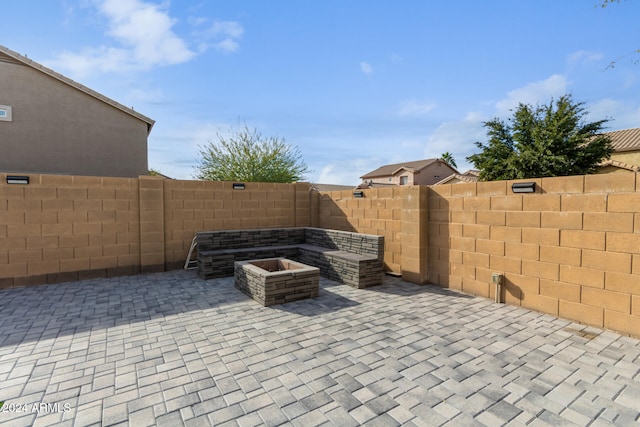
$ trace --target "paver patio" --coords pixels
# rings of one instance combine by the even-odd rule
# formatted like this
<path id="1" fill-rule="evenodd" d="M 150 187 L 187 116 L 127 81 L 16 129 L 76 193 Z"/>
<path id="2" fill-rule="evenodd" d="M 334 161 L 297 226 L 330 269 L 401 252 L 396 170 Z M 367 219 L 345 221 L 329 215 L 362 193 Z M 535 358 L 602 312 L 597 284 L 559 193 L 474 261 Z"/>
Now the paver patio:
<path id="1" fill-rule="evenodd" d="M 387 276 L 383 285 L 367 289 L 355 289 L 322 279 L 319 298 L 264 308 L 233 287 L 233 277 L 203 281 L 192 271 L 174 271 L 165 273 L 105 279 L 0 291 L 0 400 L 5 402 L 0 414 L 1 426 L 60 425 L 202 426 L 215 425 L 364 425 L 379 426 L 406 425 L 628 425 L 640 422 L 640 341 L 517 307 L 508 306 L 430 286 L 418 286 Z"/>

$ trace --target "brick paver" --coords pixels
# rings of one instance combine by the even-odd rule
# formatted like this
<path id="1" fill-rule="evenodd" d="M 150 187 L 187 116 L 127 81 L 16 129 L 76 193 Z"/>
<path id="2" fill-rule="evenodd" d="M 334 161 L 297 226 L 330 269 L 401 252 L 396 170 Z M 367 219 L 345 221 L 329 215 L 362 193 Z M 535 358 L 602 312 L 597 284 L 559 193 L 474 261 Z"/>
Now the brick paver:
<path id="1" fill-rule="evenodd" d="M 1 426 L 62 425 L 70 426 L 111 425 L 151 426 L 260 425 L 381 425 L 626 425 L 640 422 L 640 341 L 532 311 L 429 286 L 418 286 L 387 276 L 383 285 L 367 289 L 354 289 L 322 278 L 319 298 L 264 308 L 233 287 L 233 278 L 202 280 L 192 270 L 0 290 L 0 401 L 6 402 L 0 413 Z"/>

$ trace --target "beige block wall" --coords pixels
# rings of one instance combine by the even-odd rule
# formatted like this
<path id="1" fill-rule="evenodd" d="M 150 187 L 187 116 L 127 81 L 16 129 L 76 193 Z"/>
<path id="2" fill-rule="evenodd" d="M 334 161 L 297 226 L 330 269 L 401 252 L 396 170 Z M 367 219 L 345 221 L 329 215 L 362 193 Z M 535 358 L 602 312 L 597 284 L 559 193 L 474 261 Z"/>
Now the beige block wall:
<path id="1" fill-rule="evenodd" d="M 640 173 L 536 179 L 537 191 L 533 194 L 512 194 L 510 181 L 434 186 L 413 186 L 364 190 L 364 198 L 354 198 L 352 191 L 312 193 L 307 183 L 285 184 L 247 183 L 245 190 L 233 190 L 230 182 L 179 181 L 145 177 L 137 179 L 46 175 L 30 175 L 30 185 L 6 185 L 6 174 L 0 174 L 0 288 L 176 268 L 183 266 L 194 234 L 201 230 L 313 226 L 385 236 L 385 268 L 415 283 L 431 283 L 494 299 L 494 287 L 489 284 L 492 271 L 505 274 L 506 284 L 502 298 L 506 303 L 519 305 L 585 323 L 640 336 Z"/>
<path id="2" fill-rule="evenodd" d="M 6 174 L 0 174 L 0 288 L 58 282 L 88 278 L 159 271 L 183 267 L 194 234 L 202 230 L 309 226 L 311 221 L 310 188 L 308 183 L 282 184 L 246 183 L 246 190 L 233 190 L 231 182 L 176 181 L 143 176 L 138 179 L 29 174 L 29 185 L 6 184 Z"/>
<path id="3" fill-rule="evenodd" d="M 165 253 L 165 261 L 167 268 L 179 268 L 184 264 L 193 238 L 198 231 L 306 226 L 310 226 L 310 185 L 306 183 L 283 184 L 271 183 L 245 183 L 245 190 L 233 190 L 233 182 L 163 180 L 164 185 Z"/>
<path id="4" fill-rule="evenodd" d="M 155 272 L 164 271 L 165 267 L 165 239 L 164 200 L 164 178 L 141 176 L 139 180 L 139 196 L 140 212 L 139 219 L 140 241 L 140 264 L 142 272 Z"/>
<path id="5" fill-rule="evenodd" d="M 402 262 L 401 266 L 402 278 L 413 283 L 424 284 L 428 282 L 428 224 L 427 220 L 428 210 L 427 187 L 423 186 L 411 186 L 404 190 L 402 201 L 401 232 L 400 236 L 401 242 Z"/>
<path id="6" fill-rule="evenodd" d="M 418 208 L 418 199 L 413 199 L 415 206 L 405 206 L 403 201 L 421 187 L 405 186 L 401 187 L 372 189 L 363 190 L 364 198 L 355 198 L 352 191 L 339 191 L 316 193 L 312 193 L 312 225 L 318 227 L 385 236 L 385 246 L 384 263 L 387 270 L 399 274 L 403 273 L 403 242 L 408 245 L 409 239 L 403 239 L 403 234 L 413 230 L 403 229 L 402 221 L 410 212 L 411 208 Z M 405 248 L 404 255 L 407 260 L 407 252 Z"/>
<path id="7" fill-rule="evenodd" d="M 139 188 L 137 179 L 47 175 L 30 175 L 30 183 L 26 185 L 6 185 L 6 174 L 0 174 L 0 215 L 2 219 L 0 229 L 0 287 L 18 286 L 121 274 L 131 274 L 140 270 Z"/>
<path id="8" fill-rule="evenodd" d="M 493 299 L 495 287 L 489 284 L 492 271 L 504 274 L 506 284 L 502 298 L 506 303 L 522 306 L 588 324 L 611 329 L 640 337 L 640 269 L 635 265 L 640 259 L 640 174 L 617 174 L 535 179 L 537 190 L 535 194 L 513 194 L 511 190 L 512 181 L 505 181 L 429 187 L 429 221 L 428 276 L 432 283 Z"/>

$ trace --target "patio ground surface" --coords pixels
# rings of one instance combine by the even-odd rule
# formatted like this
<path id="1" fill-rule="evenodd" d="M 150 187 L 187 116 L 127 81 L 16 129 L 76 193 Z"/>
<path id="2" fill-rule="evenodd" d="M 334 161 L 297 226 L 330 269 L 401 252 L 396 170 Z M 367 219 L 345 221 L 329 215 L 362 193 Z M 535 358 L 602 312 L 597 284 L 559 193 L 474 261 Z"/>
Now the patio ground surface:
<path id="1" fill-rule="evenodd" d="M 193 271 L 173 272 L 0 290 L 0 402 L 0 426 L 58 425 L 79 426 L 128 425 L 132 426 L 289 425 L 387 426 L 400 425 L 630 425 L 640 422 L 640 341 L 531 311 L 430 286 L 418 286 L 387 276 L 383 285 L 368 289 L 355 289 L 322 279 L 319 298 L 265 308 L 233 288 L 233 277 L 204 281 Z"/>

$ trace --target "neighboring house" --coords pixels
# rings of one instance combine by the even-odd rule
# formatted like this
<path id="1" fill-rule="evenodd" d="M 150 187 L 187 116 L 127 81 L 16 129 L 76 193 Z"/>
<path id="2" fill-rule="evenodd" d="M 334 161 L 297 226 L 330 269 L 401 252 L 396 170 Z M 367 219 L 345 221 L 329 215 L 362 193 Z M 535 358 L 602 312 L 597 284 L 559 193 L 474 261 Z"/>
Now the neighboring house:
<path id="1" fill-rule="evenodd" d="M 610 159 L 601 163 L 597 173 L 601 174 L 606 173 L 629 172 L 627 171 L 636 172 L 640 171 L 640 128 L 634 128 L 604 133 L 611 138 L 611 144 L 614 150 Z"/>
<path id="2" fill-rule="evenodd" d="M 598 174 L 616 173 L 623 172 L 640 172 L 640 166 L 632 164 L 624 163 L 613 159 L 609 159 L 604 161 L 600 163 L 596 172 Z"/>
<path id="3" fill-rule="evenodd" d="M 364 188 L 405 185 L 432 185 L 453 174 L 459 172 L 441 159 L 426 159 L 424 160 L 385 165 L 362 176 L 361 175 L 362 183 L 357 187 Z"/>
<path id="4" fill-rule="evenodd" d="M 475 170 L 469 170 L 461 174 L 456 173 L 451 175 L 436 183 L 433 185 L 449 184 L 466 183 L 477 182 L 479 177 L 479 171 Z"/>
<path id="5" fill-rule="evenodd" d="M 136 177 L 148 174 L 147 147 L 147 138 L 154 124 L 153 120 L 35 62 L 0 45 L 0 167 L 0 172 L 19 173 L 43 173 L 123 177 Z"/>

